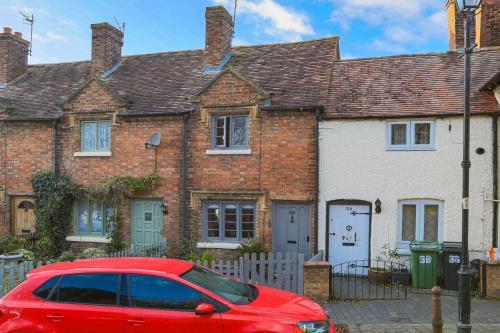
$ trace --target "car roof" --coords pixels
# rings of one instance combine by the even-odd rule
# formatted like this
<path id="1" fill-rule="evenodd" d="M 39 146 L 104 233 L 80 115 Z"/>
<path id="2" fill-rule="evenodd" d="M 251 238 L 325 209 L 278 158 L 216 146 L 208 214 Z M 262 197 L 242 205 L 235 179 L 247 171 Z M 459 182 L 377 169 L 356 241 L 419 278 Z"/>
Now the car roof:
<path id="1" fill-rule="evenodd" d="M 30 272 L 30 275 L 47 272 L 54 272 L 59 273 L 63 271 L 68 274 L 72 271 L 90 271 L 94 270 L 99 271 L 105 270 L 116 271 L 127 271 L 129 270 L 151 272 L 159 272 L 178 276 L 184 273 L 193 267 L 193 263 L 186 261 L 174 259 L 154 258 L 142 258 L 135 257 L 131 258 L 107 258 L 87 259 L 51 264 L 40 267 Z"/>

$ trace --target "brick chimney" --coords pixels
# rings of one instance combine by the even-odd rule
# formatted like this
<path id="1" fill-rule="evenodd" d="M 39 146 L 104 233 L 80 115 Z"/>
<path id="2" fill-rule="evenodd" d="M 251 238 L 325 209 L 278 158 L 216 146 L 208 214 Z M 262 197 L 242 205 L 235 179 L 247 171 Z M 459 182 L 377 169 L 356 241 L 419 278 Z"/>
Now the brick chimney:
<path id="1" fill-rule="evenodd" d="M 463 49 L 464 45 L 464 18 L 460 12 L 455 0 L 448 0 L 447 3 L 448 19 L 449 41 L 449 49 L 454 51 L 459 49 Z M 471 34 L 472 44 L 474 44 L 475 28 L 475 21 L 473 20 L 471 28 Z"/>
<path id="2" fill-rule="evenodd" d="M 481 4 L 481 8 L 476 17 L 476 23 L 477 27 L 476 32 L 476 42 L 480 48 L 500 46 L 500 0 L 483 0 Z"/>
<path id="3" fill-rule="evenodd" d="M 205 55 L 205 71 L 217 72 L 221 69 L 230 57 L 231 53 L 231 47 L 233 28 L 233 20 L 231 16 L 223 6 L 214 6 L 212 7 L 207 7 L 205 15 L 206 21 Z"/>
<path id="4" fill-rule="evenodd" d="M 111 69 L 121 61 L 121 54 L 123 43 L 123 32 L 107 23 L 91 24 L 92 34 L 92 54 L 91 58 L 92 72 L 101 74 L 107 70 Z"/>
<path id="5" fill-rule="evenodd" d="M 27 72 L 27 67 L 29 48 L 29 42 L 22 39 L 22 34 L 17 32 L 14 35 L 11 28 L 5 27 L 0 35 L 0 84 L 6 84 Z"/>

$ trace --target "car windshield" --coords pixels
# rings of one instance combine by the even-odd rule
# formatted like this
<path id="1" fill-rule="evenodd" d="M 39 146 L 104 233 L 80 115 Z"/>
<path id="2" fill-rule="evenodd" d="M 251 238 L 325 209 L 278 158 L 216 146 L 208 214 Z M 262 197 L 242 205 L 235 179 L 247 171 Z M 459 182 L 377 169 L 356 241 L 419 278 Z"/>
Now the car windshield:
<path id="1" fill-rule="evenodd" d="M 193 268 L 186 273 L 182 275 L 182 278 L 207 290 L 235 304 L 240 305 L 248 304 L 256 298 L 258 293 L 257 288 L 249 284 L 242 283 L 225 277 L 209 270 L 198 266 L 193 266 Z"/>

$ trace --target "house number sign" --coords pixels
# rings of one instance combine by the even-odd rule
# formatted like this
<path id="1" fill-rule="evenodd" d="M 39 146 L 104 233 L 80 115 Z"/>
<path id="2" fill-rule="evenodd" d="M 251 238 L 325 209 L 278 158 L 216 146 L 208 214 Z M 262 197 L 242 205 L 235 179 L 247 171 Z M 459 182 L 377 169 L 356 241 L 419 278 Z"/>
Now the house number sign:
<path id="1" fill-rule="evenodd" d="M 432 257 L 430 256 L 419 256 L 419 260 L 420 264 L 431 264 L 432 262 Z"/>

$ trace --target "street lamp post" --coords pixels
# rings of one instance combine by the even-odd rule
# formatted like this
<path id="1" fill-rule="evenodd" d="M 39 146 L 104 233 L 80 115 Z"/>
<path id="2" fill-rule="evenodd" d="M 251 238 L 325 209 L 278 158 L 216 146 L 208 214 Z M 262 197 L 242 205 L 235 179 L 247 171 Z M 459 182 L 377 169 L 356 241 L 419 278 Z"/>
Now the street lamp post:
<path id="1" fill-rule="evenodd" d="M 470 93 L 471 71 L 471 56 L 474 47 L 471 43 L 471 27 L 476 11 L 480 6 L 481 0 L 458 0 L 457 3 L 461 12 L 465 16 L 464 25 L 464 51 L 465 55 L 464 62 L 464 106 L 463 129 L 463 159 L 462 163 L 463 175 L 462 216 L 462 257 L 461 266 L 458 272 L 458 285 L 459 289 L 458 310 L 458 318 L 457 333 L 471 333 L 470 317 L 471 309 L 471 283 L 472 273 L 469 260 L 468 245 L 469 213 L 469 172 L 471 164 L 470 159 Z"/>

